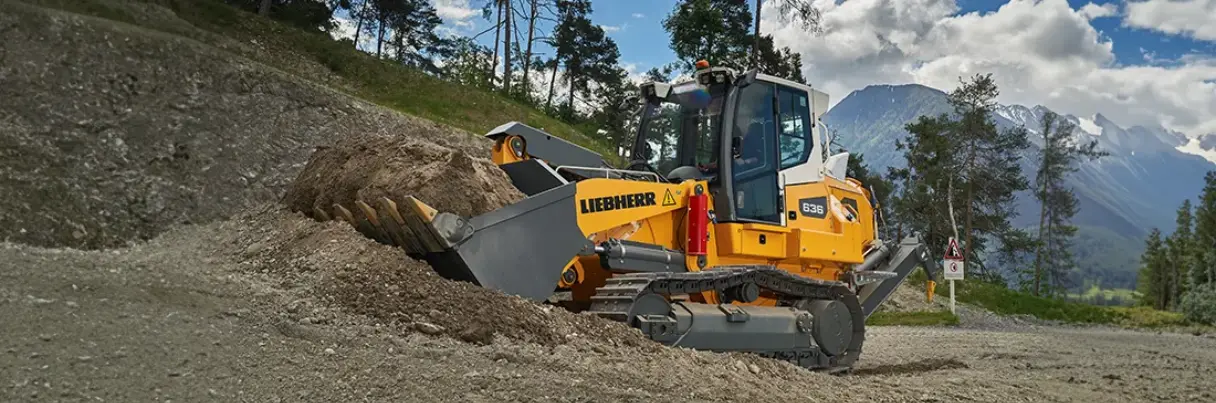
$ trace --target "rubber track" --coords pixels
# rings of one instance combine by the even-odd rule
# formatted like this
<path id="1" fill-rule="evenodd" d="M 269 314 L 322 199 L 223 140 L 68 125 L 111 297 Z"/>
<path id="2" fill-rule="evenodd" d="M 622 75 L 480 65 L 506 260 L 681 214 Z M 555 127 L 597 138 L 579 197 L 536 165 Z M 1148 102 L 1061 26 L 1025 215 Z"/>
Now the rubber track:
<path id="1" fill-rule="evenodd" d="M 782 295 L 794 300 L 838 300 L 846 304 L 854 315 L 854 342 L 844 354 L 835 358 L 829 369 L 835 372 L 851 369 L 860 354 L 865 335 L 864 317 L 857 296 L 842 282 L 821 280 L 800 276 L 769 266 L 725 266 L 699 272 L 673 273 L 639 273 L 619 274 L 609 279 L 604 286 L 597 288 L 589 312 L 601 317 L 633 325 L 629 312 L 635 300 L 643 294 L 653 293 L 667 296 L 715 291 L 721 292 L 729 288 L 753 282 L 762 289 Z M 784 360 L 799 366 L 798 357 L 803 352 L 792 350 L 775 350 L 754 353 L 766 357 Z"/>

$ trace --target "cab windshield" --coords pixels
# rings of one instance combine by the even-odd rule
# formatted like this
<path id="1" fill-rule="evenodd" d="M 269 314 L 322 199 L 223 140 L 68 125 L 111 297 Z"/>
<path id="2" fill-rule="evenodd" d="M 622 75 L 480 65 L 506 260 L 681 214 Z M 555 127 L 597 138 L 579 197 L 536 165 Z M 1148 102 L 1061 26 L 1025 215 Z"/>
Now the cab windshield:
<path id="1" fill-rule="evenodd" d="M 695 81 L 673 86 L 665 99 L 647 102 L 642 119 L 643 138 L 641 158 L 661 173 L 665 174 L 680 166 L 708 166 L 717 160 L 716 146 L 721 132 L 722 108 L 726 95 L 726 84 L 701 85 Z"/>

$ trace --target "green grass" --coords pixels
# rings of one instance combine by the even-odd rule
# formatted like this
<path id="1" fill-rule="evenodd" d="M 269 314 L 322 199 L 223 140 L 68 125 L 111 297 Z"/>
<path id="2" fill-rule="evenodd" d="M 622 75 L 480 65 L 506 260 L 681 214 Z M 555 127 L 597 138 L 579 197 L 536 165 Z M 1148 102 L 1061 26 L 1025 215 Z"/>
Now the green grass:
<path id="1" fill-rule="evenodd" d="M 1117 306 L 1129 306 L 1135 303 L 1139 297 L 1139 293 L 1131 289 L 1117 288 L 1104 289 L 1096 285 L 1091 285 L 1085 292 L 1079 293 L 1070 293 L 1067 295 L 1068 299 L 1080 302 L 1098 305 Z"/>
<path id="2" fill-rule="evenodd" d="M 868 318 L 866 322 L 868 326 L 932 326 L 955 325 L 959 324 L 959 318 L 955 315 L 947 311 L 933 312 L 922 312 L 876 312 Z"/>
<path id="3" fill-rule="evenodd" d="M 1141 328 L 1186 331 L 1213 331 L 1211 327 L 1197 325 L 1186 320 L 1181 313 L 1157 310 L 1147 307 L 1100 306 L 1077 302 L 1039 297 L 1016 291 L 994 284 L 973 280 L 965 280 L 955 284 L 957 302 L 975 305 L 1000 315 L 1028 315 L 1039 319 L 1078 324 L 1093 324 L 1110 325 L 1128 328 Z M 912 286 L 923 287 L 927 279 L 922 270 L 915 270 L 906 280 Z M 935 290 L 935 299 L 948 302 L 949 287 L 945 280 L 940 280 Z M 920 318 L 900 318 L 899 320 L 914 322 Z M 1104 290 L 1119 293 L 1125 290 Z M 872 321 L 882 312 L 870 317 Z M 1131 296 L 1130 289 L 1126 296 Z M 883 317 L 882 321 L 891 320 Z"/>
<path id="4" fill-rule="evenodd" d="M 1164 328 L 1192 326 L 1179 313 L 1155 310 L 1147 307 L 1109 307 L 1034 296 L 992 284 L 976 281 L 956 282 L 956 296 L 960 302 L 976 305 L 998 314 L 1009 315 L 1027 315 L 1046 320 L 1084 324 L 1102 324 L 1133 328 Z M 938 286 L 937 293 L 948 295 L 948 287 Z"/>
<path id="5" fill-rule="evenodd" d="M 230 7 L 215 0 L 21 0 L 27 3 L 113 20 L 193 39 L 259 62 L 304 79 L 310 80 L 393 109 L 479 134 L 510 121 L 519 121 L 607 156 L 615 155 L 615 151 L 567 124 L 523 103 L 487 90 L 454 84 L 356 50 L 352 43 L 337 41 L 325 34 L 303 30 Z M 161 5 L 176 14 L 176 18 L 152 18 L 140 7 L 147 4 Z M 318 74 L 318 66 L 333 74 Z"/>

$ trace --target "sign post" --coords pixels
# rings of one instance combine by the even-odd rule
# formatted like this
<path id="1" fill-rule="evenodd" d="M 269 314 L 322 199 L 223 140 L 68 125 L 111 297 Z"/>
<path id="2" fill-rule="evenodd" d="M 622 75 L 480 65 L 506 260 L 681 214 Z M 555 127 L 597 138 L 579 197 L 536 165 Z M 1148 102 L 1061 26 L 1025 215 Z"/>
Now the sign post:
<path id="1" fill-rule="evenodd" d="M 955 313 L 955 280 L 964 280 L 964 261 L 956 239 L 951 236 L 943 259 L 944 277 L 949 281 L 950 295 L 950 310 L 952 314 Z"/>

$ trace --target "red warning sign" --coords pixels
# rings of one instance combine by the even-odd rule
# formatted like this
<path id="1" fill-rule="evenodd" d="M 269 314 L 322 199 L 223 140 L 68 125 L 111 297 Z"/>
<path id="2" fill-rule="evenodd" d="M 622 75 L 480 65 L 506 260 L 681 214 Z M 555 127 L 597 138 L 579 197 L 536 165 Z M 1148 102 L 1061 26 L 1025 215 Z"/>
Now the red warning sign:
<path id="1" fill-rule="evenodd" d="M 963 257 L 957 241 L 954 237 L 950 237 L 948 245 L 944 257 L 945 260 L 963 260 Z"/>

